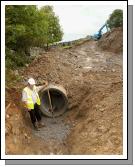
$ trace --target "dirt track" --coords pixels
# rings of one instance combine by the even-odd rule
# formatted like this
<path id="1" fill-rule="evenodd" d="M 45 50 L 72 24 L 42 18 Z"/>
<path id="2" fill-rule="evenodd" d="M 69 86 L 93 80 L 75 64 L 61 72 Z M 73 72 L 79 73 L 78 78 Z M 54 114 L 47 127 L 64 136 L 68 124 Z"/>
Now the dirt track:
<path id="1" fill-rule="evenodd" d="M 20 108 L 16 108 L 16 100 L 14 99 L 15 106 L 11 105 L 10 109 L 6 112 L 9 116 L 6 120 L 6 127 L 9 123 L 10 128 L 7 128 L 8 130 L 6 138 L 6 153 L 9 154 L 122 154 L 123 145 L 122 140 L 122 120 L 123 116 L 122 109 L 122 96 L 123 98 L 122 89 L 122 84 L 123 80 L 122 75 L 122 53 L 117 54 L 112 52 L 102 51 L 97 45 L 97 41 L 88 41 L 78 46 L 75 46 L 70 49 L 53 49 L 45 54 L 41 55 L 32 62 L 27 69 L 20 71 L 20 74 L 26 78 L 30 76 L 34 77 L 39 83 L 43 83 L 43 81 L 47 80 L 51 83 L 63 85 L 67 91 L 69 102 L 69 109 L 63 116 L 56 119 L 55 125 L 50 118 L 43 117 L 43 121 L 47 124 L 45 128 L 42 128 L 40 132 L 36 132 L 31 129 L 31 125 L 29 122 L 29 118 L 27 114 L 23 117 L 22 117 Z M 17 124 L 19 124 L 21 131 L 13 132 Z M 15 121 L 15 114 L 19 116 Z M 13 110 L 17 110 L 13 114 Z M 17 141 L 14 142 L 14 137 Z"/>

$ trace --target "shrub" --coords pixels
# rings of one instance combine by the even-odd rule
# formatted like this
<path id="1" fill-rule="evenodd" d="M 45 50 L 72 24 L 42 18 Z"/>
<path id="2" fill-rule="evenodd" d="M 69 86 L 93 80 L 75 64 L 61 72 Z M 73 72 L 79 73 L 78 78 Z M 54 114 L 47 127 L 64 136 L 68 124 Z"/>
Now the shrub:
<path id="1" fill-rule="evenodd" d="M 112 13 L 107 21 L 108 25 L 110 29 L 118 27 L 122 27 L 123 25 L 123 10 L 119 9 L 117 9 L 112 12 L 114 13 Z"/>

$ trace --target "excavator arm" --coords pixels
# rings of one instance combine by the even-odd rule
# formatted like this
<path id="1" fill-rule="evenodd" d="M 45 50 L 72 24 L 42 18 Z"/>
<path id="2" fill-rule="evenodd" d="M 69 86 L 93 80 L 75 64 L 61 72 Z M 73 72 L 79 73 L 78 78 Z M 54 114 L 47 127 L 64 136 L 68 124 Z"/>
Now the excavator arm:
<path id="1" fill-rule="evenodd" d="M 104 28 L 105 26 L 108 33 L 108 26 L 106 22 L 99 30 L 99 31 L 91 37 L 95 40 L 99 40 L 102 36 L 102 31 Z"/>

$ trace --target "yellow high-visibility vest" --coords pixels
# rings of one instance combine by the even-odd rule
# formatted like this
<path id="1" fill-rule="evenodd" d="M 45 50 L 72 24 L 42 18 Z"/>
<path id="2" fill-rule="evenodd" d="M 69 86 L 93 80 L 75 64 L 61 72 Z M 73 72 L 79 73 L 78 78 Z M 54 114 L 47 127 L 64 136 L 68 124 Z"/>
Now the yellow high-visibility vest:
<path id="1" fill-rule="evenodd" d="M 27 94 L 27 99 L 26 103 L 27 101 L 27 106 L 25 106 L 29 109 L 34 109 L 34 103 L 32 97 L 33 90 L 35 91 L 37 98 L 36 104 L 37 103 L 39 106 L 41 102 L 40 103 L 40 99 L 36 89 L 36 87 L 35 85 L 33 89 L 32 91 L 29 87 L 25 87 L 24 90 Z"/>

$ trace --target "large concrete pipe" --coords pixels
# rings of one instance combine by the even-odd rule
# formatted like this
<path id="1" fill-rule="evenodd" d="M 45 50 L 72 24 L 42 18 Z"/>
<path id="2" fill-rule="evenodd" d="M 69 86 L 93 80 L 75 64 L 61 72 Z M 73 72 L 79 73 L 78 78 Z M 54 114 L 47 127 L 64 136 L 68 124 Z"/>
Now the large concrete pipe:
<path id="1" fill-rule="evenodd" d="M 41 103 L 40 108 L 42 113 L 47 116 L 52 117 L 52 116 L 56 117 L 62 115 L 67 109 L 68 105 L 68 101 L 66 91 L 62 86 L 58 86 L 50 85 L 49 86 L 43 89 L 39 92 L 40 100 L 41 98 Z M 52 103 L 53 113 L 52 115 L 52 113 L 51 106 Z M 50 98 L 49 100 L 49 95 L 50 93 Z M 51 103 L 50 105 L 50 100 L 51 98 Z M 49 89 L 49 94 L 48 95 L 48 91 Z"/>

